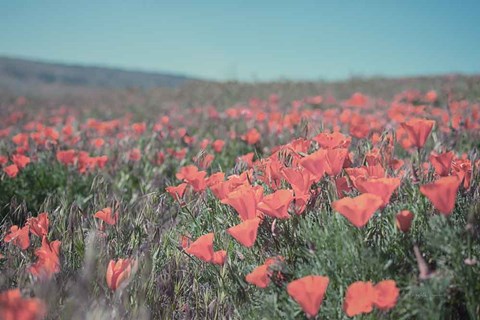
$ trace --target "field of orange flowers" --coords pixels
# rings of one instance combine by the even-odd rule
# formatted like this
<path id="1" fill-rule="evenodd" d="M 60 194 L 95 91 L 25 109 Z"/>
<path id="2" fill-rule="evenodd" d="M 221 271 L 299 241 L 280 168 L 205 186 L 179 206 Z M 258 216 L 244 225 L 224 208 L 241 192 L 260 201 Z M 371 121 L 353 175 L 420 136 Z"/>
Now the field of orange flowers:
<path id="1" fill-rule="evenodd" d="M 334 319 L 479 319 L 480 313 L 480 201 L 479 177 L 480 103 L 454 98 L 442 93 L 410 90 L 398 94 L 388 101 L 356 92 L 349 99 L 338 100 L 331 96 L 311 96 L 293 101 L 283 101 L 277 94 L 224 108 L 210 106 L 182 108 L 178 105 L 144 119 L 128 114 L 120 118 L 93 118 L 67 107 L 40 109 L 22 97 L 7 107 L 0 121 L 0 319 L 294 319 L 311 318 Z"/>

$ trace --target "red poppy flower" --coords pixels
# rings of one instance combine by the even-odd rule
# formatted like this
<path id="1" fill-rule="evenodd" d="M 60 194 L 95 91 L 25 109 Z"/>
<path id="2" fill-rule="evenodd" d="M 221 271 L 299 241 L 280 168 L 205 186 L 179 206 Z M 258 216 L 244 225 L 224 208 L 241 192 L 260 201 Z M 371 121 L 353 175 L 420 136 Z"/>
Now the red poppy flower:
<path id="1" fill-rule="evenodd" d="M 239 242 L 246 247 L 251 247 L 255 243 L 257 236 L 258 228 L 261 221 L 259 218 L 255 218 L 246 220 L 239 224 L 226 230 L 227 232 Z"/>
<path id="2" fill-rule="evenodd" d="M 428 198 L 432 203 L 435 208 L 442 214 L 446 216 L 450 215 L 453 211 L 455 204 L 458 189 L 460 185 L 461 181 L 457 176 L 450 176 L 446 177 L 443 177 L 432 183 L 420 186 L 420 192 Z"/>
<path id="3" fill-rule="evenodd" d="M 369 220 L 373 215 L 375 211 L 379 209 L 383 203 L 382 198 L 376 195 L 368 193 L 365 193 L 361 195 L 353 198 L 347 197 L 343 198 L 332 203 L 332 208 L 337 211 L 345 217 L 354 225 L 359 228 L 365 226 Z"/>
<path id="4" fill-rule="evenodd" d="M 318 314 L 319 310 L 324 298 L 325 293 L 327 289 L 329 282 L 329 278 L 322 276 L 316 276 L 310 275 L 290 282 L 287 286 L 287 291 L 290 296 L 300 305 L 305 313 L 310 317 L 314 317 Z"/>

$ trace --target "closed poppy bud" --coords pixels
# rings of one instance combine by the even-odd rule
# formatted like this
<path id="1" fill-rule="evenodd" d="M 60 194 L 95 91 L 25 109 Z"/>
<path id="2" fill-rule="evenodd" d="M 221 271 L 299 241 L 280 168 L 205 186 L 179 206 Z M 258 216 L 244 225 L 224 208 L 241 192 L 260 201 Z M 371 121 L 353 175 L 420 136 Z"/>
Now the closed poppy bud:
<path id="1" fill-rule="evenodd" d="M 396 224 L 399 229 L 403 232 L 408 232 L 411 226 L 414 217 L 413 213 L 407 210 L 403 210 L 396 215 Z"/>
<path id="2" fill-rule="evenodd" d="M 129 279 L 132 271 L 132 265 L 134 262 L 134 260 L 128 259 L 118 259 L 117 263 L 113 260 L 110 261 L 107 268 L 106 277 L 107 284 L 110 289 L 114 291 L 118 289 L 125 281 Z"/>

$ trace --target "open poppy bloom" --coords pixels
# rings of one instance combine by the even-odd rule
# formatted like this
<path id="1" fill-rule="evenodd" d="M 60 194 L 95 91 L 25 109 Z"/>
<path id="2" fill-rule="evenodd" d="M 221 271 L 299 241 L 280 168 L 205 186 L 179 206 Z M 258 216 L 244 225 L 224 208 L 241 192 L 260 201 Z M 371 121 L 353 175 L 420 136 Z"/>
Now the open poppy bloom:
<path id="1" fill-rule="evenodd" d="M 418 148 L 422 148 L 425 144 L 432 129 L 436 121 L 423 119 L 415 118 L 401 124 L 402 128 L 407 132 L 410 143 L 414 146 Z"/>
<path id="2" fill-rule="evenodd" d="M 370 313 L 373 309 L 373 302 L 376 298 L 376 293 L 374 288 L 372 282 L 369 281 L 367 282 L 358 281 L 351 284 L 347 289 L 344 302 L 344 310 L 347 315 L 351 317 L 364 313 Z"/>
<path id="3" fill-rule="evenodd" d="M 109 288 L 114 291 L 126 283 L 126 279 L 127 281 L 130 277 L 132 272 L 132 268 L 136 260 L 128 259 L 118 259 L 117 261 L 111 260 L 110 261 L 107 267 L 106 276 L 106 281 Z"/>
<path id="4" fill-rule="evenodd" d="M 225 263 L 227 256 L 227 252 L 224 250 L 220 250 L 214 252 L 213 258 L 211 262 L 214 264 L 218 265 L 222 265 Z"/>
<path id="5" fill-rule="evenodd" d="M 199 237 L 198 239 L 191 243 L 189 247 L 185 249 L 185 252 L 194 256 L 206 262 L 211 262 L 214 256 L 213 243 L 214 237 L 214 233 L 209 233 Z"/>
<path id="6" fill-rule="evenodd" d="M 368 193 L 363 194 L 354 198 L 348 197 L 343 198 L 332 203 L 332 208 L 341 214 L 349 220 L 356 227 L 360 228 L 366 225 L 369 220 L 378 209 L 382 206 L 383 202 L 382 198 L 376 195 Z"/>
<path id="7" fill-rule="evenodd" d="M 41 213 L 36 217 L 32 217 L 27 219 L 27 224 L 30 228 L 30 233 L 34 234 L 40 238 L 42 238 L 48 234 L 49 223 L 48 214 L 49 213 L 43 212 L 45 213 Z"/>
<path id="8" fill-rule="evenodd" d="M 288 213 L 288 208 L 290 203 L 293 199 L 292 191 L 288 190 L 278 190 L 272 194 L 265 196 L 262 200 L 258 205 L 258 209 L 267 215 L 273 218 L 286 219 L 290 218 L 290 215 Z"/>
<path id="9" fill-rule="evenodd" d="M 431 154 L 430 157 L 430 161 L 434 168 L 436 173 L 440 176 L 448 176 L 450 172 L 452 164 L 452 161 L 454 157 L 454 153 L 451 151 L 441 154 Z"/>
<path id="10" fill-rule="evenodd" d="M 22 169 L 27 166 L 30 162 L 30 158 L 21 154 L 15 154 L 12 156 L 12 160 L 15 165 L 20 169 Z"/>
<path id="11" fill-rule="evenodd" d="M 311 275 L 293 281 L 288 284 L 287 289 L 288 294 L 300 305 L 308 317 L 315 317 L 318 313 L 321 305 L 323 301 L 326 290 L 329 283 L 329 278 L 324 276 L 317 276 Z"/>
<path id="12" fill-rule="evenodd" d="M 186 189 L 187 185 L 186 183 L 182 183 L 177 186 L 170 186 L 166 188 L 166 190 L 176 201 L 180 202 L 180 201 L 183 196 Z"/>
<path id="13" fill-rule="evenodd" d="M 265 288 L 269 285 L 270 281 L 270 275 L 269 266 L 265 264 L 264 264 L 257 267 L 250 273 L 246 275 L 245 280 L 249 283 L 254 285 L 260 288 Z"/>
<path id="14" fill-rule="evenodd" d="M 243 221 L 255 218 L 258 214 L 257 206 L 263 197 L 263 188 L 260 186 L 255 187 L 249 186 L 244 186 L 228 194 L 226 198 L 221 201 L 222 203 L 227 204 L 231 206 L 236 210 L 240 217 Z"/>
<path id="15" fill-rule="evenodd" d="M 38 320 L 43 319 L 46 315 L 46 308 L 44 303 L 40 299 L 36 298 L 22 298 L 19 288 L 5 291 L 0 293 L 0 319 L 7 320 Z"/>
<path id="16" fill-rule="evenodd" d="M 27 225 L 20 229 L 19 228 L 19 227 L 15 225 L 10 228 L 10 232 L 3 240 L 7 243 L 11 242 L 22 250 L 26 250 L 30 245 L 29 232 L 30 229 L 28 225 Z"/>
<path id="17" fill-rule="evenodd" d="M 30 267 L 29 270 L 31 274 L 40 278 L 44 279 L 48 279 L 52 277 L 56 273 L 60 272 L 60 262 L 59 255 L 61 243 L 60 241 L 56 240 L 50 243 L 48 241 L 44 236 L 42 242 L 42 246 L 35 250 L 35 254 L 38 258 L 37 262 Z"/>
<path id="18" fill-rule="evenodd" d="M 261 219 L 259 218 L 255 218 L 246 220 L 239 224 L 226 230 L 227 232 L 239 242 L 246 247 L 251 247 L 255 243 L 257 236 L 258 229 Z"/>
<path id="19" fill-rule="evenodd" d="M 458 189 L 460 185 L 461 181 L 457 176 L 450 176 L 446 177 L 443 177 L 430 184 L 422 185 L 420 188 L 420 192 L 428 198 L 432 203 L 435 208 L 442 214 L 446 216 L 450 215 L 453 211 L 455 204 Z"/>
<path id="20" fill-rule="evenodd" d="M 94 217 L 97 218 L 110 225 L 115 225 L 118 221 L 119 216 L 118 212 L 114 212 L 116 213 L 112 215 L 112 208 L 108 207 L 105 208 L 95 213 Z"/>
<path id="21" fill-rule="evenodd" d="M 396 304 L 399 294 L 399 290 L 396 286 L 396 282 L 393 280 L 383 280 L 374 286 L 371 281 L 366 282 L 358 281 L 351 284 L 347 289 L 344 302 L 344 310 L 349 317 L 351 317 L 365 313 L 370 313 L 373 309 L 374 306 L 379 309 L 385 311 L 393 308 Z"/>
<path id="22" fill-rule="evenodd" d="M 19 169 L 15 163 L 4 168 L 3 171 L 11 178 L 12 178 L 16 177 L 19 171 Z"/>
<path id="23" fill-rule="evenodd" d="M 399 229 L 403 232 L 408 232 L 411 226 L 414 217 L 413 213 L 407 210 L 403 210 L 396 215 L 396 224 Z"/>
<path id="24" fill-rule="evenodd" d="M 390 202 L 390 198 L 393 193 L 400 185 L 401 180 L 398 178 L 371 178 L 366 180 L 362 179 L 357 179 L 356 184 L 358 190 L 363 193 L 369 193 L 374 194 L 381 197 L 383 202 L 382 206 L 386 206 Z"/>
<path id="25" fill-rule="evenodd" d="M 300 165 L 309 171 L 310 175 L 315 179 L 313 180 L 317 182 L 321 180 L 327 170 L 328 165 L 326 157 L 327 155 L 327 150 L 321 149 L 305 157 L 300 160 Z"/>
<path id="26" fill-rule="evenodd" d="M 373 302 L 376 308 L 383 310 L 389 310 L 395 306 L 399 295 L 399 291 L 394 280 L 383 280 L 374 286 L 375 293 L 375 298 Z"/>

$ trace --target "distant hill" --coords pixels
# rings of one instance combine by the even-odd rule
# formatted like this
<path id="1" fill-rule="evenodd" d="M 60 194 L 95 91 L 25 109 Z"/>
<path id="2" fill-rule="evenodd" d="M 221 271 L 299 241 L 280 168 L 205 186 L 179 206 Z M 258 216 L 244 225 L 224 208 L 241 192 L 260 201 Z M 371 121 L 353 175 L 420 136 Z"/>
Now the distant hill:
<path id="1" fill-rule="evenodd" d="M 7 57 L 0 57 L 0 88 L 18 91 L 24 91 L 32 88 L 50 86 L 60 87 L 109 89 L 140 88 L 147 89 L 157 87 L 167 87 L 171 88 L 181 86 L 186 82 L 193 79 L 185 76 L 151 72 L 131 71 L 113 68 L 61 64 L 57 63 L 50 63 Z"/>

